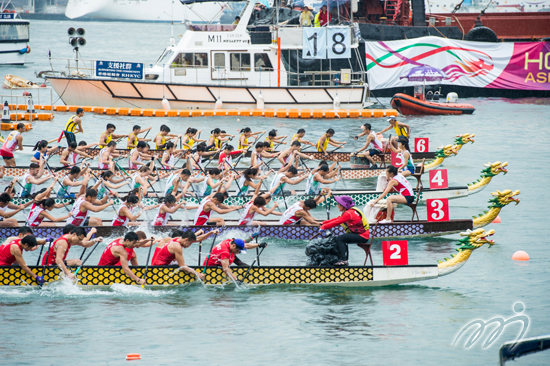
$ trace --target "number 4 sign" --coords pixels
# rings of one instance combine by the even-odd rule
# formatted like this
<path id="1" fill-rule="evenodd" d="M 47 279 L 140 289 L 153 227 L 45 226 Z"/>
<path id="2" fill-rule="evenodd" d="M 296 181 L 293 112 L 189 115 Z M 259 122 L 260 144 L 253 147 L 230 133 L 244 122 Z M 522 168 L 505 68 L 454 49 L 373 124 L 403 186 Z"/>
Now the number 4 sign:
<path id="1" fill-rule="evenodd" d="M 426 199 L 427 209 L 427 222 L 440 221 L 449 221 L 449 213 L 448 198 L 442 199 Z"/>
<path id="2" fill-rule="evenodd" d="M 448 181 L 447 170 L 445 169 L 442 169 L 438 170 L 431 170 L 429 171 L 429 175 L 430 189 L 441 189 L 448 188 Z"/>
<path id="3" fill-rule="evenodd" d="M 382 241 L 383 259 L 383 265 L 385 266 L 408 265 L 408 248 L 406 240 L 402 240 L 398 241 Z"/>
<path id="4" fill-rule="evenodd" d="M 415 148 L 415 152 L 420 153 L 428 152 L 429 150 L 429 138 L 415 138 L 415 145 L 414 143 Z"/>

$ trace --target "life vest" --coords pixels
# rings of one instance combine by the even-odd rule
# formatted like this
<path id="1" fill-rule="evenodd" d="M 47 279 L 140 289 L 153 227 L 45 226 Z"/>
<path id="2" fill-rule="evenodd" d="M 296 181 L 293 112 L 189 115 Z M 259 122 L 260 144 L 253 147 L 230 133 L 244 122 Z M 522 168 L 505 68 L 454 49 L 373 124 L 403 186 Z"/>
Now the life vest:
<path id="1" fill-rule="evenodd" d="M 77 117 L 77 115 L 72 115 L 74 116 L 70 117 L 66 124 L 66 126 L 64 130 L 65 131 L 69 132 L 74 133 L 77 124 L 74 120 L 75 117 Z"/>
<path id="2" fill-rule="evenodd" d="M 239 141 L 238 148 L 239 150 L 244 149 L 247 147 L 248 146 L 246 146 L 241 143 L 241 139 L 239 137 Z M 248 145 L 248 138 L 245 137 L 244 141 L 245 142 L 243 143 Z M 241 134 L 241 137 L 245 135 L 243 134 Z"/>
<path id="3" fill-rule="evenodd" d="M 398 123 L 396 120 L 396 124 L 393 128 L 397 135 L 398 136 L 402 136 L 408 138 L 407 132 L 405 128 L 403 127 L 399 127 Z"/>
<path id="4" fill-rule="evenodd" d="M 320 11 L 315 15 L 314 20 L 314 27 L 320 27 Z"/>
<path id="5" fill-rule="evenodd" d="M 362 213 L 362 211 L 355 207 L 352 207 L 347 211 L 351 210 L 355 211 L 360 217 L 361 219 L 361 223 L 342 223 L 341 225 L 345 232 L 348 233 L 354 233 L 361 234 L 363 228 L 365 232 L 369 230 L 369 225 L 367 217 Z"/>
<path id="6" fill-rule="evenodd" d="M 134 137 L 134 139 L 130 140 L 130 135 L 127 139 L 127 146 L 130 145 L 137 145 L 138 141 L 138 139 L 137 135 L 133 135 Z M 128 147 L 130 150 L 135 148 L 135 146 L 133 147 Z"/>
<path id="7" fill-rule="evenodd" d="M 195 142 L 195 141 L 192 137 L 188 136 L 187 137 L 187 142 L 184 142 L 190 147 L 184 146 L 183 147 L 184 150 L 188 150 L 192 149 Z"/>
<path id="8" fill-rule="evenodd" d="M 160 145 L 164 145 L 166 141 L 165 137 L 160 133 L 158 133 L 157 136 L 161 136 L 161 141 Z M 161 148 L 157 145 L 156 138 L 155 141 L 155 148 L 158 150 L 164 150 L 164 146 L 163 148 Z"/>
<path id="9" fill-rule="evenodd" d="M 106 135 L 105 141 L 105 145 L 99 145 L 99 148 L 105 148 L 110 141 L 111 143 L 112 137 L 112 135 Z"/>
<path id="10" fill-rule="evenodd" d="M 322 145 L 322 150 L 321 147 L 321 138 L 323 137 L 319 138 L 319 139 L 316 145 L 317 149 L 317 152 L 323 152 L 323 150 L 326 151 L 329 143 L 329 139 L 330 138 L 326 137 L 326 133 L 325 136 L 325 140 Z"/>

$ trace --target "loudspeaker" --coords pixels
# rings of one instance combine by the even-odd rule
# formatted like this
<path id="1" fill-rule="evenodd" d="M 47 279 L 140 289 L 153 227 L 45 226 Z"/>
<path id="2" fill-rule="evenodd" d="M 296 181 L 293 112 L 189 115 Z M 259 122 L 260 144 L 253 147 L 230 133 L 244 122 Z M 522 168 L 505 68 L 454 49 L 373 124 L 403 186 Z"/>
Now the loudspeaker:
<path id="1" fill-rule="evenodd" d="M 76 31 L 75 28 L 71 27 L 72 28 L 69 28 L 67 32 L 69 36 L 71 36 L 75 35 Z"/>
<path id="2" fill-rule="evenodd" d="M 78 28 L 77 31 L 76 31 L 79 36 L 84 36 L 85 34 L 85 30 L 82 28 Z"/>
<path id="3" fill-rule="evenodd" d="M 77 47 L 78 45 L 78 38 L 74 37 L 70 38 L 69 39 L 69 44 L 74 47 Z"/>
<path id="4" fill-rule="evenodd" d="M 86 40 L 84 38 L 80 37 L 79 39 L 78 37 L 78 45 L 81 46 L 85 46 L 86 44 Z"/>

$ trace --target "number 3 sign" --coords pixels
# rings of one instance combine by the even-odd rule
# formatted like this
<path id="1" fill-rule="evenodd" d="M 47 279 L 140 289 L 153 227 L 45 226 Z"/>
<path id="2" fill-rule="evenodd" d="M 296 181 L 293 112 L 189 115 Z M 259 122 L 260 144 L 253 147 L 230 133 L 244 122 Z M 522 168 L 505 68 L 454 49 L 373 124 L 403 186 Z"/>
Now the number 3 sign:
<path id="1" fill-rule="evenodd" d="M 427 209 L 427 222 L 440 221 L 449 221 L 449 213 L 448 198 L 442 199 L 426 199 Z"/>
<path id="2" fill-rule="evenodd" d="M 415 148 L 415 152 L 420 153 L 428 152 L 429 150 L 429 138 L 415 138 L 415 145 L 414 143 Z"/>
<path id="3" fill-rule="evenodd" d="M 408 265 L 408 248 L 406 240 L 402 240 L 398 241 L 382 241 L 383 259 L 383 265 L 386 266 L 404 265 Z"/>

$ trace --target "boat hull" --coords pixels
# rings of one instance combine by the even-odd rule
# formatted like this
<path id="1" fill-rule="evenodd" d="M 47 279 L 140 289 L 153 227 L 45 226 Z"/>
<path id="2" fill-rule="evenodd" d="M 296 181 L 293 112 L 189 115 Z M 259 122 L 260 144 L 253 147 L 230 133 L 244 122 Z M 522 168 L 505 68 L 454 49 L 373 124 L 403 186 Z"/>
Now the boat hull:
<path id="1" fill-rule="evenodd" d="M 381 239 L 404 238 L 415 238 L 432 237 L 453 234 L 473 229 L 473 220 L 453 220 L 445 222 L 409 221 L 398 221 L 393 223 L 381 224 L 371 228 L 371 236 Z M 259 227 L 259 237 L 271 237 L 294 240 L 308 240 L 319 233 L 319 227 L 296 225 L 278 225 L 273 223 Z M 220 230 L 220 235 L 226 232 L 238 230 L 247 233 L 252 233 L 258 230 L 256 226 L 244 225 L 240 226 L 229 223 L 223 227 L 205 226 L 183 226 L 183 228 L 193 231 L 203 230 L 207 232 L 216 229 Z M 51 236 L 58 237 L 62 235 L 64 223 L 59 226 L 46 227 L 34 227 L 33 230 L 36 237 L 44 237 Z M 124 235 L 129 229 L 125 227 L 97 226 L 97 236 L 107 237 Z M 173 221 L 173 225 L 149 227 L 152 232 L 165 235 L 171 233 L 174 229 L 182 228 L 180 221 Z M 18 236 L 18 227 L 0 227 L 0 237 Z M 340 226 L 332 230 L 335 235 L 345 234 Z M 132 230 L 140 230 L 135 225 Z M 86 231 L 92 228 L 85 227 Z"/>
<path id="2" fill-rule="evenodd" d="M 409 265 L 407 266 L 373 266 L 369 267 L 355 266 L 341 268 L 337 267 L 252 267 L 243 283 L 254 285 L 320 285 L 360 287 L 368 287 L 387 286 L 433 279 L 438 277 L 438 265 Z M 78 285 L 86 288 L 109 287 L 115 284 L 138 285 L 126 275 L 120 266 L 85 266 L 78 274 Z M 159 287 L 185 285 L 198 282 L 196 277 L 184 271 L 174 272 L 178 266 L 149 266 L 147 273 L 147 287 Z M 19 267 L 10 267 L 2 266 L 0 270 L 0 287 L 9 286 L 37 286 L 36 282 Z M 224 285 L 230 283 L 222 269 L 217 267 L 206 267 L 204 284 L 209 285 Z M 35 273 L 44 276 L 48 286 L 60 279 L 61 270 L 56 266 L 43 268 L 31 266 L 31 270 Z M 248 267 L 232 267 L 232 271 L 237 277 L 242 279 L 248 271 Z M 139 277 L 143 277 L 145 273 L 145 266 L 131 266 L 131 270 Z M 202 273 L 203 267 L 190 267 Z"/>
<path id="3" fill-rule="evenodd" d="M 342 108 L 362 109 L 366 98 L 366 87 L 359 86 L 325 87 L 260 87 L 205 85 L 198 85 L 167 83 L 90 79 L 48 77 L 49 82 L 66 105 L 78 105 L 120 108 L 147 108 L 162 109 L 162 103 L 163 95 L 168 100 L 172 109 L 214 109 L 217 100 L 217 96 L 221 96 L 224 109 L 235 108 L 257 108 L 257 97 L 261 94 L 266 108 L 307 108 L 332 109 L 334 98 L 338 96 Z"/>
<path id="4" fill-rule="evenodd" d="M 476 110 L 471 104 L 451 103 L 439 103 L 420 100 L 406 94 L 398 93 L 392 98 L 391 103 L 392 107 L 398 110 L 401 114 L 408 115 L 452 115 L 471 114 Z"/>

